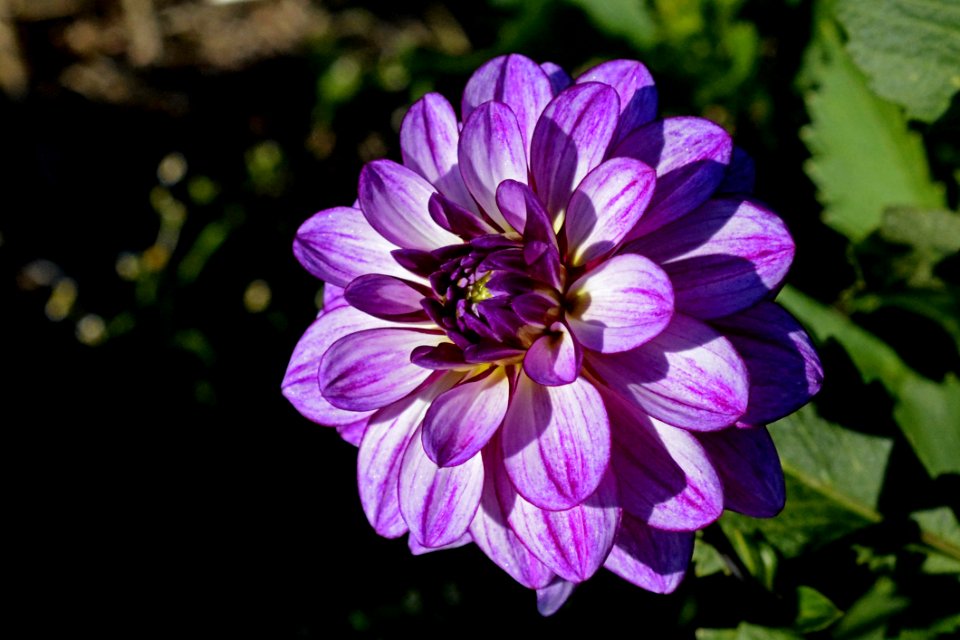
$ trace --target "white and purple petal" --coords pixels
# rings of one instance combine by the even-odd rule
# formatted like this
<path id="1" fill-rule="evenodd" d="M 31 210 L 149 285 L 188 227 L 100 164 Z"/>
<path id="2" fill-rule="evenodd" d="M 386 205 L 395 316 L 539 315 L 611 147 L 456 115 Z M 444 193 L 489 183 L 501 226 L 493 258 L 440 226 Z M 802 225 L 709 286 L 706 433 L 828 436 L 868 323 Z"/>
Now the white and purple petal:
<path id="1" fill-rule="evenodd" d="M 345 288 L 344 297 L 350 305 L 368 314 L 387 320 L 398 322 L 427 322 L 428 318 L 421 304 L 421 300 L 429 295 L 429 289 L 395 277 L 376 274 L 370 274 L 356 278 Z"/>
<path id="2" fill-rule="evenodd" d="M 536 383 L 548 386 L 560 386 L 569 384 L 575 381 L 579 375 L 582 359 L 582 351 L 577 340 L 562 322 L 554 322 L 550 328 L 529 347 L 523 361 L 523 367 L 526 374 Z"/>
<path id="3" fill-rule="evenodd" d="M 576 583 L 556 577 L 546 586 L 537 590 L 537 604 L 538 612 L 544 616 L 551 616 L 562 607 L 574 590 Z"/>
<path id="4" fill-rule="evenodd" d="M 598 82 L 612 86 L 617 91 L 620 102 L 620 120 L 611 144 L 616 144 L 635 129 L 650 122 L 657 116 L 657 93 L 652 76 L 642 63 L 632 60 L 619 59 L 602 63 L 587 71 L 577 78 L 577 83 L 590 82 Z"/>
<path id="5" fill-rule="evenodd" d="M 694 538 L 693 532 L 676 532 L 659 530 L 646 525 L 642 520 L 625 513 L 618 532 L 615 544 L 605 562 L 604 567 L 626 580 L 651 592 L 664 594 L 673 592 L 683 579 L 692 557 Z"/>

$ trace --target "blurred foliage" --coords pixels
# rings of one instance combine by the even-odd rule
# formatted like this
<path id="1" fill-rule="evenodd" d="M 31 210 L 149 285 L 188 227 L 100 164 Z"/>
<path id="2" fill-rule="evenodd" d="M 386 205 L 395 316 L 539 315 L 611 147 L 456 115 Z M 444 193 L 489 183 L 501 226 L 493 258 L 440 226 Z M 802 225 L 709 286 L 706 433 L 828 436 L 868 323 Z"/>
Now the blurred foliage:
<path id="1" fill-rule="evenodd" d="M 69 631 L 107 624 L 131 633 L 181 627 L 168 612 L 205 618 L 209 637 L 390 637 L 411 632 L 439 635 L 464 620 L 480 631 L 571 633 L 639 628 L 646 637 L 712 640 L 947 638 L 960 635 L 960 212 L 959 13 L 950 0 L 488 0 L 476 3 L 261 0 L 228 3 L 209 0 L 0 0 L 0 134 L 6 199 L 0 205 L 0 260 L 14 384 L 6 392 L 30 424 L 14 427 L 13 451 L 21 452 L 18 543 L 27 562 L 17 584 L 33 620 L 49 619 L 54 608 Z M 293 344 L 315 313 L 321 287 L 299 268 L 288 251 L 295 228 L 315 209 L 353 202 L 361 163 L 398 154 L 397 130 L 408 104 L 427 91 L 442 91 L 455 105 L 469 73 L 486 59 L 508 50 L 555 62 L 577 72 L 611 57 L 639 57 L 655 75 L 664 114 L 700 114 L 723 124 L 758 162 L 757 195 L 782 214 L 798 241 L 798 260 L 780 300 L 819 340 L 826 371 L 825 388 L 814 404 L 770 427 L 787 475 L 788 503 L 780 517 L 761 521 L 730 513 L 698 536 L 692 571 L 677 594 L 648 595 L 605 573 L 585 584 L 553 619 L 538 618 L 532 596 L 470 548 L 410 558 L 403 544 L 373 535 L 356 503 L 350 447 L 296 415 L 277 389 Z"/>

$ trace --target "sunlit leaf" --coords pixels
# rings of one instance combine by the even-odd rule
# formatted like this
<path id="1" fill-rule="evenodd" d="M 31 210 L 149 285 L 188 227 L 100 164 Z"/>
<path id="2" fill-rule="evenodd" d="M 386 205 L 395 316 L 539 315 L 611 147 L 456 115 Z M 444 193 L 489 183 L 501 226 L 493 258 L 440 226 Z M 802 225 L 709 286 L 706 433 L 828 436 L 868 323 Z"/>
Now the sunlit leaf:
<path id="1" fill-rule="evenodd" d="M 960 4 L 953 0 L 838 0 L 836 14 L 849 36 L 847 47 L 853 59 L 870 79 L 870 87 L 879 95 L 906 108 L 909 116 L 928 122 L 935 120 L 948 108 L 951 98 L 960 88 Z"/>
<path id="2" fill-rule="evenodd" d="M 935 509 L 916 512 L 910 517 L 919 524 L 922 530 L 921 538 L 933 551 L 923 565 L 923 569 L 928 573 L 960 573 L 960 524 L 952 511 L 947 506 Z"/>
<path id="3" fill-rule="evenodd" d="M 795 623 L 797 630 L 803 633 L 808 633 L 825 629 L 844 614 L 825 596 L 813 588 L 805 586 L 799 586 L 797 592 L 797 617 Z"/>

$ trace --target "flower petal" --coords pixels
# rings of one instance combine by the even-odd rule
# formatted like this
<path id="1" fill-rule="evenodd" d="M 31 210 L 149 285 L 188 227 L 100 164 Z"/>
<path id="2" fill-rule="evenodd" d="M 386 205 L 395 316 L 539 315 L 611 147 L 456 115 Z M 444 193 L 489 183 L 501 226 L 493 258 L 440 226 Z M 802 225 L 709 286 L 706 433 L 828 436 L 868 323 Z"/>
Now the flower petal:
<path id="1" fill-rule="evenodd" d="M 442 194 L 461 207 L 476 211 L 476 205 L 467 190 L 458 167 L 459 128 L 456 113 L 446 98 L 436 93 L 428 93 L 411 106 L 404 118 L 400 131 L 400 143 L 404 165 L 421 175 Z"/>
<path id="2" fill-rule="evenodd" d="M 441 467 L 455 466 L 463 463 L 476 455 L 486 444 L 502 423 L 508 407 L 510 387 L 509 381 L 502 367 L 494 367 L 483 377 L 466 380 L 438 397 L 431 406 L 426 415 L 423 428 L 423 445 L 427 456 Z"/>
<path id="3" fill-rule="evenodd" d="M 478 507 L 483 486 L 483 464 L 479 455 L 456 467 L 439 467 L 429 459 L 422 446 L 421 428 L 411 439 L 403 458 L 399 479 L 399 489 L 400 511 L 413 536 L 424 546 L 435 547 L 453 543 L 466 533 Z"/>
<path id="4" fill-rule="evenodd" d="M 402 461 L 407 448 L 432 400 L 455 382 L 456 378 L 450 374 L 436 374 L 433 383 L 397 402 L 378 411 L 371 417 L 358 451 L 358 487 L 363 510 L 368 520 L 378 534 L 388 538 L 396 538 L 407 532 L 408 528 L 401 514 L 399 504 L 399 478 Z"/>
<path id="5" fill-rule="evenodd" d="M 657 116 L 657 93 L 652 76 L 644 65 L 636 61 L 620 59 L 608 61 L 590 69 L 577 78 L 577 83 L 590 82 L 598 82 L 612 86 L 617 91 L 620 102 L 620 121 L 612 142 L 614 145 L 639 126 L 649 123 Z"/>
<path id="6" fill-rule="evenodd" d="M 428 207 L 430 197 L 435 191 L 434 187 L 415 172 L 390 160 L 376 160 L 365 165 L 361 171 L 359 183 L 359 200 L 364 215 L 372 227 L 384 237 L 399 247 L 429 251 L 453 244 L 460 244 L 462 239 L 438 226 L 430 217 Z"/>
<path id="7" fill-rule="evenodd" d="M 508 477 L 501 474 L 497 479 L 497 489 L 501 507 L 507 515 L 509 524 L 517 536 L 541 561 L 562 578 L 575 582 L 581 582 L 591 577 L 603 563 L 613 544 L 621 516 L 617 501 L 615 481 L 610 474 L 605 474 L 595 492 L 580 504 L 563 511 L 548 511 L 535 506 L 516 493 Z"/>
<path id="8" fill-rule="evenodd" d="M 823 378 L 823 369 L 809 336 L 791 315 L 773 302 L 761 302 L 752 308 L 737 314 L 717 320 L 713 323 L 733 344 L 745 362 L 751 381 L 749 401 L 746 412 L 739 421 L 746 424 L 765 424 L 781 418 L 795 411 L 805 404 L 819 391 Z"/>
<path id="9" fill-rule="evenodd" d="M 531 149 L 531 173 L 537 192 L 554 222 L 560 220 L 573 191 L 587 174 L 601 163 L 617 124 L 619 103 L 616 91 L 609 86 L 597 83 L 576 84 L 563 91 L 546 107 L 534 131 Z"/>
<path id="10" fill-rule="evenodd" d="M 433 194 L 429 200 L 428 210 L 432 219 L 443 228 L 466 239 L 471 239 L 475 237 L 496 232 L 495 228 L 480 214 L 460 206 L 440 194 Z M 415 256 L 422 264 L 427 259 L 422 255 Z M 432 257 L 432 253 L 425 255 Z M 409 256 L 414 259 L 414 254 Z"/>
<path id="11" fill-rule="evenodd" d="M 571 265 L 580 266 L 612 252 L 636 225 L 653 195 L 656 175 L 653 169 L 639 161 L 629 158 L 614 158 L 601 164 L 586 176 L 571 196 L 564 228 Z"/>
<path id="12" fill-rule="evenodd" d="M 523 361 L 524 372 L 536 383 L 549 386 L 558 386 L 570 384 L 576 380 L 581 369 L 582 353 L 579 345 L 566 326 L 561 321 L 551 324 L 550 331 L 539 338 L 529 347 Z"/>
<path id="13" fill-rule="evenodd" d="M 533 504 L 544 509 L 567 509 L 582 502 L 596 489 L 608 466 L 610 451 L 610 435 L 607 414 L 598 391 L 582 377 L 570 384 L 557 387 L 543 387 L 521 373 L 502 428 L 502 442 L 505 467 L 518 491 Z"/>
<path id="14" fill-rule="evenodd" d="M 659 530 L 648 526 L 640 519 L 624 514 L 614 547 L 603 566 L 626 580 L 651 592 L 664 594 L 674 592 L 684 577 L 693 553 L 694 537 L 693 532 L 676 532 Z"/>
<path id="15" fill-rule="evenodd" d="M 704 448 L 691 433 L 650 418 L 624 401 L 609 396 L 605 398 L 611 418 L 611 431 L 613 435 L 612 464 L 618 483 L 621 504 L 625 511 L 643 520 L 653 528 L 675 531 L 694 531 L 704 527 L 719 518 L 724 507 L 724 494 L 720 479 Z"/>
<path id="16" fill-rule="evenodd" d="M 567 72 L 558 65 L 549 61 L 541 63 L 540 67 L 546 74 L 549 78 L 554 96 L 572 84 L 572 79 Z"/>
<path id="17" fill-rule="evenodd" d="M 344 288 L 336 285 L 330 282 L 324 282 L 323 289 L 323 302 L 322 311 L 329 312 L 343 306 L 349 306 L 344 297 Z"/>
<path id="18" fill-rule="evenodd" d="M 294 255 L 307 271 L 324 281 L 343 287 L 360 275 L 378 273 L 419 280 L 396 262 L 390 252 L 398 247 L 387 240 L 371 227 L 360 210 L 348 207 L 336 207 L 318 212 L 301 225 L 297 232 L 293 247 Z"/>
<path id="19" fill-rule="evenodd" d="M 336 430 L 343 440 L 351 444 L 356 447 L 359 447 L 369 421 L 369 417 L 365 417 L 360 420 L 349 424 L 337 426 Z"/>
<path id="20" fill-rule="evenodd" d="M 516 116 L 524 143 L 524 157 L 527 157 L 534 128 L 545 107 L 553 97 L 553 90 L 551 82 L 546 73 L 532 60 L 516 53 L 492 59 L 474 72 L 464 90 L 461 114 L 465 123 L 474 110 L 482 104 L 493 100 L 506 104 Z"/>
<path id="21" fill-rule="evenodd" d="M 718 188 L 716 193 L 731 194 L 750 194 L 754 191 L 755 179 L 755 163 L 751 156 L 740 147 L 734 146 L 731 159 L 722 182 Z"/>
<path id="22" fill-rule="evenodd" d="M 656 121 L 637 129 L 614 148 L 610 157 L 629 157 L 637 159 L 655 168 L 657 173 L 656 189 L 650 206 L 629 237 L 634 238 L 650 232 L 686 214 L 705 202 L 722 182 L 732 154 L 732 142 L 729 135 L 718 125 L 708 120 L 694 117 L 676 117 Z"/>
<path id="23" fill-rule="evenodd" d="M 613 354 L 589 354 L 588 362 L 605 385 L 636 404 L 648 414 L 672 425 L 696 431 L 709 431 L 723 428 L 735 422 L 746 411 L 748 396 L 748 378 L 745 364 L 729 341 L 700 321 L 675 313 L 669 325 L 653 340 L 631 351 Z"/>
<path id="24" fill-rule="evenodd" d="M 369 411 L 361 412 L 339 408 L 332 405 L 322 396 L 318 376 L 321 361 L 330 346 L 345 336 L 364 330 L 387 327 L 396 325 L 371 316 L 349 306 L 343 306 L 328 310 L 323 310 L 301 338 L 295 348 L 281 386 L 283 394 L 300 413 L 309 419 L 322 425 L 339 426 L 349 424 L 369 415 Z"/>
<path id="25" fill-rule="evenodd" d="M 351 306 L 371 315 L 388 320 L 399 322 L 409 322 L 428 321 L 427 316 L 421 305 L 421 300 L 428 295 L 426 288 L 413 286 L 410 282 L 390 276 L 375 274 L 359 276 L 347 286 L 344 295 Z"/>
<path id="26" fill-rule="evenodd" d="M 402 328 L 382 328 L 356 332 L 339 339 L 327 350 L 320 363 L 319 373 L 320 389 L 324 398 L 334 406 L 352 411 L 361 411 L 381 408 L 404 397 L 422 383 L 432 372 L 411 362 L 411 351 L 420 346 L 434 346 L 443 341 L 443 337 L 437 334 Z"/>
<path id="27" fill-rule="evenodd" d="M 783 282 L 794 255 L 794 243 L 782 220 L 775 214 L 760 204 L 740 198 L 712 199 L 692 213 L 629 244 L 624 250 L 637 252 L 661 263 L 673 282 L 677 310 L 702 319 L 721 317 L 749 308 L 766 297 Z"/>
<path id="28" fill-rule="evenodd" d="M 408 547 L 414 556 L 422 555 L 436 551 L 453 549 L 461 547 L 471 543 L 473 539 L 468 531 L 458 539 L 450 543 L 435 547 L 429 547 L 422 544 L 418 541 L 416 537 L 412 534 L 408 536 Z"/>
<path id="29" fill-rule="evenodd" d="M 459 150 L 460 170 L 467 187 L 482 209 L 492 220 L 505 229 L 509 228 L 496 200 L 497 186 L 504 180 L 511 179 L 523 182 L 527 180 L 527 157 L 520 128 L 515 115 L 507 105 L 499 102 L 487 102 L 477 107 L 465 123 L 461 135 Z"/>
<path id="30" fill-rule="evenodd" d="M 786 498 L 783 472 L 775 446 L 765 427 L 759 426 L 751 428 L 725 430 L 721 432 L 696 434 L 718 472 L 723 485 L 725 508 L 755 517 L 773 517 L 782 510 Z"/>
<path id="31" fill-rule="evenodd" d="M 506 517 L 501 509 L 496 490 L 496 477 L 498 473 L 504 475 L 499 441 L 495 435 L 493 442 L 481 453 L 484 464 L 484 488 L 479 507 L 469 530 L 478 547 L 494 562 L 525 587 L 537 589 L 547 586 L 554 577 L 553 573 L 535 556 L 530 552 L 509 527 Z"/>
<path id="32" fill-rule="evenodd" d="M 650 260 L 639 255 L 623 254 L 606 261 L 574 282 L 567 295 L 568 307 L 567 322 L 576 337 L 586 348 L 606 353 L 626 351 L 648 342 L 657 335 L 668 325 L 673 314 L 673 293 L 669 279 L 662 269 Z"/>
<path id="33" fill-rule="evenodd" d="M 538 612 L 544 617 L 550 616 L 560 609 L 572 593 L 576 583 L 560 578 L 556 578 L 544 588 L 537 589 L 537 604 Z"/>

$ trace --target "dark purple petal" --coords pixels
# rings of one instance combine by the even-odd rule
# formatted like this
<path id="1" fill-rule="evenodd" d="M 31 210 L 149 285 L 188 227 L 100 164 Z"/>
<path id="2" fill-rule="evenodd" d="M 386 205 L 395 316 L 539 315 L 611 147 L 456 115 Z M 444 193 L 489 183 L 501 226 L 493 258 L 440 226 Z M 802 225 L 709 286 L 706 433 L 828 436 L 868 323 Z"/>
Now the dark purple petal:
<path id="1" fill-rule="evenodd" d="M 359 447 L 369 421 L 369 417 L 365 417 L 360 420 L 349 424 L 336 426 L 336 429 L 341 438 L 354 446 Z"/>
<path id="2" fill-rule="evenodd" d="M 458 466 L 441 468 L 431 461 L 423 448 L 419 429 L 410 440 L 402 461 L 399 479 L 399 497 L 400 511 L 412 534 L 423 546 L 434 547 L 454 543 L 465 534 L 477 510 L 483 486 L 483 464 L 479 455 Z"/>
<path id="3" fill-rule="evenodd" d="M 437 270 L 440 266 L 439 261 L 429 252 L 413 249 L 396 249 L 390 252 L 395 261 L 411 273 L 416 274 L 422 278 L 427 278 Z M 433 195 L 440 198 L 439 193 Z"/>
<path id="4" fill-rule="evenodd" d="M 499 443 L 496 437 L 482 453 L 484 465 L 484 488 L 479 507 L 469 530 L 478 547 L 494 562 L 524 586 L 535 589 L 545 587 L 553 579 L 553 573 L 535 556 L 530 552 L 509 527 L 506 517 L 501 509 L 496 490 L 496 478 L 498 474 L 506 474 L 503 469 Z"/>
<path id="5" fill-rule="evenodd" d="M 321 360 L 331 345 L 345 336 L 368 329 L 396 326 L 392 323 L 376 318 L 348 306 L 342 306 L 331 310 L 321 311 L 317 318 L 304 334 L 296 346 L 282 382 L 282 393 L 300 413 L 309 419 L 320 424 L 334 426 L 350 424 L 370 414 L 370 412 L 360 412 L 342 409 L 331 405 L 321 394 L 318 376 Z"/>
<path id="6" fill-rule="evenodd" d="M 675 532 L 658 530 L 647 525 L 640 519 L 624 514 L 614 546 L 606 560 L 604 567 L 626 580 L 651 592 L 664 594 L 673 592 L 683 579 L 692 556 L 695 535 L 691 532 Z"/>
<path id="7" fill-rule="evenodd" d="M 776 449 L 765 427 L 758 426 L 744 429 L 729 429 L 714 433 L 701 433 L 697 436 L 718 472 L 723 485 L 725 508 L 755 517 L 773 517 L 781 511 L 785 502 L 784 476 Z"/>
<path id="8" fill-rule="evenodd" d="M 353 307 L 371 315 L 388 320 L 399 322 L 426 322 L 428 318 L 419 301 L 428 295 L 428 289 L 391 276 L 372 274 L 358 277 L 347 286 L 344 294 L 346 299 Z"/>
<path id="9" fill-rule="evenodd" d="M 524 350 L 498 343 L 486 342 L 480 342 L 464 348 L 464 357 L 466 362 L 480 364 L 516 359 L 524 354 Z"/>
<path id="10" fill-rule="evenodd" d="M 572 593 L 576 583 L 560 578 L 556 578 L 544 588 L 537 589 L 537 604 L 538 612 L 545 617 L 550 616 L 560 609 Z"/>
<path id="11" fill-rule="evenodd" d="M 558 65 L 549 61 L 541 63 L 540 67 L 546 74 L 550 80 L 554 96 L 572 84 L 572 79 L 567 72 Z"/>
<path id="12" fill-rule="evenodd" d="M 605 396 L 611 419 L 611 431 L 614 437 L 611 457 L 620 492 L 620 503 L 625 511 L 660 529 L 675 531 L 694 531 L 710 524 L 720 516 L 724 507 L 724 494 L 720 479 L 703 447 L 690 432 L 656 421 L 617 397 Z"/>
<path id="13" fill-rule="evenodd" d="M 460 169 L 467 187 L 482 209 L 492 220 L 505 229 L 508 225 L 497 204 L 496 197 L 497 186 L 504 180 L 512 179 L 525 182 L 527 178 L 527 166 L 526 153 L 521 132 L 514 114 L 507 105 L 497 102 L 488 102 L 479 106 L 465 123 L 461 136 L 459 151 Z"/>
<path id="14" fill-rule="evenodd" d="M 635 158 L 655 168 L 657 173 L 657 183 L 653 198 L 645 214 L 628 238 L 634 238 L 650 232 L 686 214 L 705 202 L 722 182 L 732 154 L 732 143 L 729 135 L 718 125 L 708 120 L 694 117 L 676 117 L 653 122 L 634 131 L 612 150 L 611 156 Z"/>
<path id="15" fill-rule="evenodd" d="M 507 411 L 510 387 L 509 382 L 502 367 L 496 367 L 483 377 L 465 381 L 441 395 L 433 402 L 424 419 L 423 432 L 423 445 L 427 456 L 441 467 L 455 466 L 465 462 L 476 455 L 500 426 Z"/>
<path id="16" fill-rule="evenodd" d="M 521 373 L 502 428 L 502 442 L 505 466 L 514 485 L 527 500 L 544 509 L 566 509 L 579 504 L 595 490 L 608 467 L 610 452 L 609 422 L 601 397 L 595 388 L 582 377 L 570 384 L 557 387 L 543 387 Z"/>
<path id="17" fill-rule="evenodd" d="M 551 324 L 555 317 L 559 317 L 559 302 L 556 298 L 556 294 L 548 291 L 538 291 L 520 294 L 512 299 L 512 306 L 519 317 L 528 324 L 536 324 L 544 326 Z"/>
<path id="18" fill-rule="evenodd" d="M 753 192 L 755 181 L 755 163 L 748 153 L 736 145 L 733 149 L 731 160 L 722 182 L 718 188 L 716 193 L 725 194 L 749 194 Z"/>
<path id="19" fill-rule="evenodd" d="M 648 259 L 635 254 L 623 254 L 606 261 L 574 282 L 567 295 L 568 310 L 567 321 L 578 341 L 586 348 L 605 353 L 627 351 L 650 341 L 668 325 L 673 314 L 673 293 L 669 279 L 662 269 Z"/>
<path id="20" fill-rule="evenodd" d="M 421 175 L 441 193 L 460 206 L 469 209 L 475 209 L 476 205 L 466 189 L 458 167 L 458 152 L 459 132 L 458 121 L 453 108 L 444 97 L 436 93 L 428 93 L 412 105 L 405 116 L 400 131 L 400 143 L 404 165 Z"/>
<path id="21" fill-rule="evenodd" d="M 765 424 L 790 414 L 805 404 L 819 391 L 823 377 L 822 366 L 808 335 L 791 315 L 774 303 L 761 302 L 752 308 L 737 314 L 714 321 L 714 325 L 731 341 L 745 362 L 751 381 L 749 401 L 746 412 L 739 420 L 746 424 Z"/>
<path id="22" fill-rule="evenodd" d="M 418 174 L 407 168 L 389 160 L 376 160 L 365 165 L 361 171 L 359 183 L 359 199 L 363 213 L 370 225 L 386 238 L 399 247 L 429 251 L 448 245 L 461 243 L 461 239 L 437 225 L 430 217 L 428 207 L 430 197 L 435 191 L 434 187 Z"/>
<path id="23" fill-rule="evenodd" d="M 558 386 L 570 384 L 576 380 L 580 371 L 582 356 L 580 346 L 563 323 L 556 322 L 551 325 L 550 330 L 539 338 L 529 347 L 523 362 L 524 371 L 536 383 L 549 386 Z"/>
<path id="24" fill-rule="evenodd" d="M 427 369 L 440 370 L 458 369 L 465 370 L 475 368 L 465 362 L 463 350 L 455 344 L 447 342 L 443 342 L 434 347 L 417 347 L 411 353 L 411 362 Z"/>
<path id="25" fill-rule="evenodd" d="M 589 173 L 573 193 L 568 207 L 564 230 L 568 245 L 569 264 L 579 266 L 611 253 L 636 225 L 653 195 L 656 175 L 653 169 L 639 161 L 629 158 L 615 158 L 605 162 Z"/>
<path id="26" fill-rule="evenodd" d="M 436 551 L 447 550 L 461 547 L 471 543 L 472 538 L 469 532 L 463 534 L 460 538 L 450 543 L 435 547 L 431 547 L 425 546 L 418 541 L 414 535 L 408 536 L 408 547 L 414 556 L 422 555 Z"/>
<path id="27" fill-rule="evenodd" d="M 439 194 L 434 194 L 429 201 L 428 209 L 432 219 L 443 228 L 464 238 L 468 239 L 495 232 L 495 228 L 488 223 L 482 216 L 458 205 Z"/>
<path id="28" fill-rule="evenodd" d="M 652 76 L 644 65 L 634 60 L 611 60 L 588 70 L 577 79 L 577 83 L 590 82 L 598 82 L 612 86 L 617 91 L 620 102 L 620 121 L 612 142 L 614 145 L 639 126 L 649 123 L 657 116 L 657 93 Z"/>
<path id="29" fill-rule="evenodd" d="M 484 103 L 494 101 L 506 104 L 515 114 L 520 127 L 526 156 L 530 148 L 530 142 L 535 126 L 545 107 L 553 97 L 553 90 L 551 82 L 546 73 L 533 61 L 521 55 L 512 54 L 495 58 L 474 71 L 464 90 L 462 105 L 462 116 L 464 123 L 468 120 L 474 110 Z"/>
<path id="30" fill-rule="evenodd" d="M 500 210 L 513 228 L 522 233 L 526 241 L 538 241 L 556 246 L 556 236 L 553 230 L 550 218 L 539 199 L 526 184 L 513 180 L 504 180 L 497 188 L 496 197 Z"/>
<path id="31" fill-rule="evenodd" d="M 433 383 L 397 402 L 376 412 L 370 419 L 358 452 L 358 484 L 360 497 L 365 516 L 379 535 L 394 539 L 404 534 L 408 528 L 400 512 L 398 491 L 401 462 L 408 446 L 430 403 L 437 395 L 451 386 L 456 380 L 455 374 L 438 375 Z"/>
<path id="32" fill-rule="evenodd" d="M 324 398 L 334 406 L 352 411 L 361 411 L 381 408 L 404 397 L 418 386 L 430 375 L 431 371 L 410 362 L 411 352 L 419 346 L 434 346 L 445 340 L 441 335 L 403 328 L 382 328 L 356 332 L 339 339 L 327 350 L 320 363 L 319 374 L 320 389 Z"/>
<path id="33" fill-rule="evenodd" d="M 601 163 L 617 123 L 619 104 L 616 92 L 610 87 L 596 82 L 571 86 L 559 94 L 546 108 L 535 129 L 531 149 L 531 174 L 537 191 L 553 221 L 558 220 L 565 209 L 571 194 L 585 176 Z"/>
<path id="34" fill-rule="evenodd" d="M 522 542 L 546 565 L 560 577 L 575 582 L 585 581 L 602 565 L 613 544 L 621 516 L 617 501 L 615 481 L 610 474 L 605 474 L 595 492 L 578 505 L 563 511 L 549 511 L 533 505 L 516 492 L 508 476 L 498 473 L 497 482 L 498 496 L 511 528 Z"/>
<path id="35" fill-rule="evenodd" d="M 409 278 L 416 278 L 393 259 L 390 252 L 397 247 L 379 234 L 367 221 L 360 210 L 347 207 L 336 207 L 321 211 L 310 218 L 298 229 L 293 248 L 294 255 L 311 274 L 325 281 L 343 287 L 360 275 L 378 273 Z"/>
<path id="36" fill-rule="evenodd" d="M 721 429 L 736 422 L 746 410 L 748 397 L 748 378 L 746 366 L 730 342 L 705 324 L 690 317 L 675 313 L 669 325 L 653 340 L 631 351 L 612 354 L 589 353 L 588 362 L 605 385 L 636 404 L 650 415 L 672 425 L 696 431 L 707 431 Z"/>
<path id="37" fill-rule="evenodd" d="M 702 319 L 722 317 L 749 308 L 778 288 L 786 275 L 794 255 L 794 243 L 782 220 L 760 204 L 738 198 L 712 199 L 692 213 L 629 244 L 624 250 L 637 252 L 661 263 L 673 283 L 677 310 Z"/>

